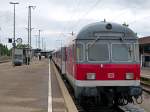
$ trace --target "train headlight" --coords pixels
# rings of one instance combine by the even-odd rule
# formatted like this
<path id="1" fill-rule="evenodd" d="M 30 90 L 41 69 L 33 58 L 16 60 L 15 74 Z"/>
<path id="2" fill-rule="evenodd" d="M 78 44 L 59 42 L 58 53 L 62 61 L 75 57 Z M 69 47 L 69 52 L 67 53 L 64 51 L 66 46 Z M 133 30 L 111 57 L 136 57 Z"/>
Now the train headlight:
<path id="1" fill-rule="evenodd" d="M 127 80 L 131 80 L 134 79 L 134 73 L 126 73 L 126 78 Z"/>
<path id="2" fill-rule="evenodd" d="M 86 79 L 89 80 L 95 80 L 96 78 L 96 73 L 87 73 L 86 75 Z"/>

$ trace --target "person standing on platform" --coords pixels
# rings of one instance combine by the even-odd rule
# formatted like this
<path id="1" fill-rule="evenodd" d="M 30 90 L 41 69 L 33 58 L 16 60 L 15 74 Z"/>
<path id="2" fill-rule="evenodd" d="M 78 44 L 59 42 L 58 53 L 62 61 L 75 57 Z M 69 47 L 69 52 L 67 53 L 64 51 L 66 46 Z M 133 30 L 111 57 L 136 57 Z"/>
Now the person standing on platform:
<path id="1" fill-rule="evenodd" d="M 41 53 L 39 53 L 39 61 L 41 61 Z"/>

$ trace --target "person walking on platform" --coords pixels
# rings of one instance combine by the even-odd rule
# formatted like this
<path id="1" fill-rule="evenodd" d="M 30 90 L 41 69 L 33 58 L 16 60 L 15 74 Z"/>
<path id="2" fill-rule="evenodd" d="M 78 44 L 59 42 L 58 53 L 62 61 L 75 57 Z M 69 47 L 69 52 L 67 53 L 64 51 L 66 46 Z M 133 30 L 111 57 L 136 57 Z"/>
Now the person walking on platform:
<path id="1" fill-rule="evenodd" d="M 39 61 L 41 61 L 41 53 L 39 53 Z"/>

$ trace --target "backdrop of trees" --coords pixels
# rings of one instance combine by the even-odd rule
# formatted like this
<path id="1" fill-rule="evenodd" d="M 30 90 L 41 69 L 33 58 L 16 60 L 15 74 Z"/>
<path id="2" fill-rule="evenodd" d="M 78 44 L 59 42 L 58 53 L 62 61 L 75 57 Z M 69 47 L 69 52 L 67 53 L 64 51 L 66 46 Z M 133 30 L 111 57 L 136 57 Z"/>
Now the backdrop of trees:
<path id="1" fill-rule="evenodd" d="M 7 45 L 4 45 L 0 43 L 0 56 L 10 56 L 11 54 L 11 49 L 8 49 Z"/>

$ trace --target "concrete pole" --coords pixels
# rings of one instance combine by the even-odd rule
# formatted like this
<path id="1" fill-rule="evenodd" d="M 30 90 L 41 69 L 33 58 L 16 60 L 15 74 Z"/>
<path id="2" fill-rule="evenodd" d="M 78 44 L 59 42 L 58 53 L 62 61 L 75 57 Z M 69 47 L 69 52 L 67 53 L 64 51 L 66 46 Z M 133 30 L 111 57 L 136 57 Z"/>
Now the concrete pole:
<path id="1" fill-rule="evenodd" d="M 37 48 L 37 37 L 35 37 L 36 39 L 36 50 Z"/>
<path id="2" fill-rule="evenodd" d="M 46 52 L 46 41 L 44 41 L 44 49 Z"/>
<path id="3" fill-rule="evenodd" d="M 0 57 L 1 55 L 1 45 L 0 47 Z M 1 43 L 1 34 L 0 36 L 0 45 Z M 0 30 L 1 32 L 1 27 Z"/>
<path id="4" fill-rule="evenodd" d="M 40 35 L 41 31 L 42 30 L 39 30 L 39 34 L 38 41 L 38 48 L 41 49 L 40 46 L 40 37 L 41 33 Z"/>
<path id="5" fill-rule="evenodd" d="M 20 3 L 15 2 L 11 2 L 9 3 L 14 5 L 14 23 L 13 27 L 14 25 L 13 32 L 13 43 L 12 56 L 12 63 L 14 66 L 14 62 L 15 50 L 16 45 L 15 44 L 15 22 L 16 24 L 15 19 L 15 5 Z"/>
<path id="6" fill-rule="evenodd" d="M 43 39 L 42 37 L 42 50 L 44 50 L 44 46 Z"/>
<path id="7" fill-rule="evenodd" d="M 29 54 L 30 42 L 30 30 L 29 32 L 30 22 L 29 18 L 30 14 L 29 16 L 30 12 L 30 8 L 28 6 L 28 29 L 27 27 L 28 33 L 28 43 L 27 56 L 26 55 L 27 61 L 27 65 L 29 65 Z"/>
<path id="8" fill-rule="evenodd" d="M 31 49 L 31 29 L 32 31 L 31 26 L 31 6 L 29 6 L 29 39 L 30 51 Z"/>
<path id="9" fill-rule="evenodd" d="M 32 55 L 32 51 L 31 38 L 31 30 L 32 32 L 31 23 L 31 8 L 33 8 L 34 10 L 35 6 L 28 6 L 28 58 L 30 57 L 30 61 L 31 61 Z M 29 60 L 27 59 L 27 64 Z"/>

